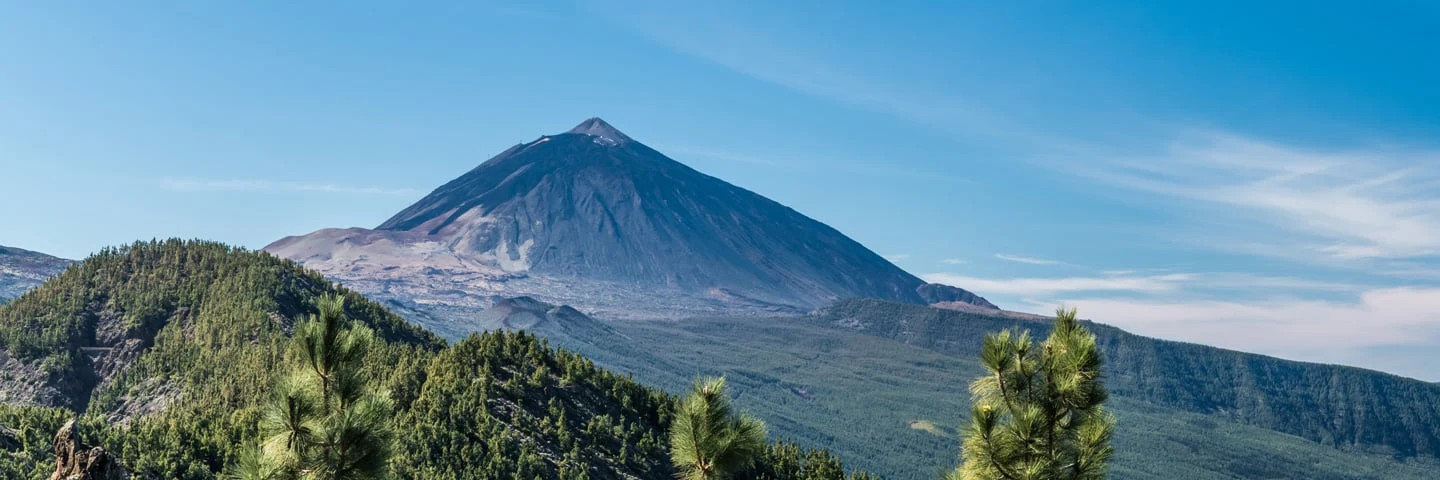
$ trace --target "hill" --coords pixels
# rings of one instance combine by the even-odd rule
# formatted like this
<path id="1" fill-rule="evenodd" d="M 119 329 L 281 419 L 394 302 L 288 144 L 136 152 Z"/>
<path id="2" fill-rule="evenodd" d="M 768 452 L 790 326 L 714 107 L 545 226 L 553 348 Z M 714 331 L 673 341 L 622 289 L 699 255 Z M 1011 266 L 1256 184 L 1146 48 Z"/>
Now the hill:
<path id="1" fill-rule="evenodd" d="M 956 287 L 934 288 L 830 227 L 760 195 L 696 171 L 627 136 L 596 117 L 571 130 L 512 147 L 441 187 L 373 229 L 329 229 L 277 241 L 265 249 L 360 286 L 369 293 L 386 298 L 396 294 L 431 298 L 426 302 L 485 307 L 496 296 L 530 295 L 547 302 L 573 305 L 615 316 L 630 316 L 641 312 L 798 313 L 842 298 L 865 297 L 920 304 L 954 300 L 994 309 L 986 300 Z"/>
<path id="2" fill-rule="evenodd" d="M 634 321 L 613 323 L 618 336 L 592 338 L 588 344 L 565 344 L 608 368 L 632 374 L 639 381 L 671 389 L 682 388 L 692 375 L 727 375 L 739 405 L 766 419 L 776 435 L 793 438 L 805 445 L 827 448 L 857 467 L 894 479 L 932 480 L 956 464 L 959 438 L 956 431 L 966 422 L 970 404 L 969 382 L 983 373 L 976 356 L 938 351 L 880 335 L 871 335 L 834 325 L 833 319 L 849 318 L 873 322 L 869 316 L 820 314 L 801 317 L 690 318 L 682 321 Z M 1109 407 L 1118 417 L 1112 479 L 1215 480 L 1245 478 L 1368 479 L 1430 479 L 1440 472 L 1440 462 L 1430 455 L 1400 456 L 1392 448 L 1375 444 L 1336 447 L 1219 414 L 1206 414 L 1147 401 L 1132 390 L 1113 396 Z M 1199 372 L 1164 378 L 1177 383 L 1196 382 L 1211 387 L 1226 385 L 1225 379 L 1205 380 Z M 1011 318 L 1008 323 L 982 324 L 974 328 L 1003 328 L 1019 325 Z M 979 345 L 980 336 L 967 337 L 956 342 Z M 1320 416 L 1305 416 L 1305 424 L 1323 423 Z M 876 313 L 895 304 L 876 302 Z"/>
<path id="3" fill-rule="evenodd" d="M 40 253 L 12 247 L 0 246 L 0 304 L 3 304 L 26 291 L 39 285 L 46 279 L 59 273 L 72 263 L 71 261 Z"/>
<path id="4" fill-rule="evenodd" d="M 1193 344 L 1160 340 L 1131 334 L 1110 326 L 1090 324 L 1106 357 L 1107 387 L 1113 395 L 1290 434 L 1335 447 L 1375 451 L 1401 457 L 1440 457 L 1440 385 L 1357 368 L 1299 362 Z M 984 333 L 1011 328 L 1025 328 L 1041 336 L 1048 334 L 1049 321 L 1021 320 L 1004 316 L 905 305 L 871 300 L 850 300 L 820 310 L 806 318 L 821 325 L 887 338 L 962 358 L 978 358 Z"/>
<path id="5" fill-rule="evenodd" d="M 600 368 L 581 356 L 552 348 L 534 335 L 502 332 L 471 336 L 449 346 L 434 335 L 411 326 L 386 309 L 285 259 L 210 242 L 170 240 L 106 249 L 0 309 L 0 354 L 5 356 L 0 395 L 0 478 L 46 478 L 55 465 L 49 442 L 66 419 L 79 414 L 83 443 L 102 447 L 140 478 L 213 479 L 256 437 L 259 401 L 265 398 L 295 319 L 315 312 L 315 299 L 328 293 L 346 297 L 348 316 L 373 328 L 383 342 L 365 358 L 366 370 L 391 394 L 402 448 L 393 465 L 401 478 L 587 478 L 598 479 L 671 477 L 664 441 L 672 398 Z M 830 454 L 776 445 L 757 469 L 783 470 L 792 465 L 840 465 Z M 840 478 L 840 474 L 804 477 L 797 471 L 778 478 Z"/>

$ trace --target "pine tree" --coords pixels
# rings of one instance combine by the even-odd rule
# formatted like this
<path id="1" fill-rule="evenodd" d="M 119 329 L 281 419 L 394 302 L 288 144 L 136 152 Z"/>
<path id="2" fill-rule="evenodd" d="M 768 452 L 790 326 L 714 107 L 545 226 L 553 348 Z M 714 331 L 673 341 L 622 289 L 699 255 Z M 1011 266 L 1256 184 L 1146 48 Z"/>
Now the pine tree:
<path id="1" fill-rule="evenodd" d="M 1107 395 L 1101 381 L 1102 359 L 1093 334 L 1077 322 L 1075 309 L 1060 308 L 1050 337 L 1036 347 L 1028 331 L 1017 334 L 1008 331 L 986 335 L 981 354 L 981 363 L 991 373 L 974 381 L 970 388 L 974 400 L 971 423 L 963 440 L 961 465 L 948 477 L 955 480 L 1081 480 L 1102 479 L 1106 476 L 1108 461 L 1113 451 L 1110 444 L 1114 421 L 1102 408 Z"/>
<path id="2" fill-rule="evenodd" d="M 343 297 L 329 296 L 319 302 L 319 313 L 297 326 L 287 359 L 294 371 L 276 382 L 271 401 L 267 404 L 260 425 L 264 438 L 259 448 L 242 455 L 232 477 L 247 480 L 366 480 L 387 478 L 394 439 L 388 420 L 393 410 L 388 394 L 369 388 L 362 361 L 374 339 L 373 333 L 363 325 L 350 325 L 345 315 Z"/>
<path id="3" fill-rule="evenodd" d="M 751 416 L 734 411 L 725 392 L 724 377 L 699 380 L 693 385 L 689 394 L 678 402 L 670 431 L 671 454 L 672 460 L 682 480 L 723 480 L 751 466 L 766 449 L 766 430 L 763 422 Z"/>

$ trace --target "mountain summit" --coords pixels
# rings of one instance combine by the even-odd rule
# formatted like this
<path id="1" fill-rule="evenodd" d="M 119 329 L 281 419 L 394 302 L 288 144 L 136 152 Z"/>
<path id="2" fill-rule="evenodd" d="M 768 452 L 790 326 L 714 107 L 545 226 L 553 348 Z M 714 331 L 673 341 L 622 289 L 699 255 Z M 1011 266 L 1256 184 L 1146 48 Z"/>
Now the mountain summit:
<path id="1" fill-rule="evenodd" d="M 681 296 L 724 310 L 734 307 L 800 311 L 852 296 L 915 303 L 962 301 L 986 308 L 995 306 L 959 288 L 920 288 L 927 284 L 832 228 L 769 199 L 683 165 L 633 139 L 599 118 L 590 118 L 569 131 L 515 146 L 442 186 L 373 229 L 328 230 L 281 240 L 265 248 L 343 279 L 368 280 L 418 268 L 426 276 L 449 275 L 456 281 L 442 289 L 510 296 L 524 293 L 560 303 L 584 304 L 596 297 L 650 296 L 646 304 L 675 308 Z"/>
<path id="2" fill-rule="evenodd" d="M 565 133 L 588 135 L 615 142 L 620 143 L 631 141 L 630 138 L 603 120 L 597 117 L 591 117 Z"/>

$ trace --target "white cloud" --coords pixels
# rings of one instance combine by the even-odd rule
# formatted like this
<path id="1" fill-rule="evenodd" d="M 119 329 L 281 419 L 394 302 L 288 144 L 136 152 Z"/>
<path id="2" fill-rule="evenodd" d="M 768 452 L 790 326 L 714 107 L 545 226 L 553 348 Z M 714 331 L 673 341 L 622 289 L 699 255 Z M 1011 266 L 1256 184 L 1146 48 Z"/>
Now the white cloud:
<path id="1" fill-rule="evenodd" d="M 347 186 L 328 183 L 315 183 L 293 182 L 247 179 L 228 179 L 224 180 L 183 178 L 167 178 L 160 182 L 161 186 L 169 190 L 183 192 L 308 192 L 383 195 L 417 195 L 419 190 L 407 188 L 387 188 L 367 186 Z"/>
<path id="2" fill-rule="evenodd" d="M 885 255 L 881 256 L 892 263 L 903 261 L 911 258 L 911 254 L 889 254 Z"/>
<path id="3" fill-rule="evenodd" d="M 1440 289 L 1404 287 L 1366 290 L 1354 303 L 1332 301 L 1277 298 L 1249 301 L 1207 300 L 1185 301 L 1074 297 L 1034 306 L 1042 311 L 1061 303 L 1077 307 L 1083 317 L 1124 328 L 1138 334 L 1282 356 L 1306 355 L 1301 360 L 1328 361 L 1320 352 L 1327 348 L 1355 348 L 1390 345 L 1423 345 L 1440 340 Z"/>
<path id="4" fill-rule="evenodd" d="M 1077 172 L 1110 185 L 1178 200 L 1212 215 L 1199 216 L 1214 225 L 1241 226 L 1248 239 L 1237 247 L 1250 253 L 1321 258 L 1329 261 L 1422 258 L 1440 255 L 1440 151 L 1376 147 L 1368 149 L 1311 149 L 1257 140 L 1233 134 L 1206 132 L 1183 136 L 1157 155 L 1115 159 L 1100 167 L 1078 167 Z"/>
<path id="5" fill-rule="evenodd" d="M 1046 296 L 1059 293 L 1078 292 L 1163 292 L 1179 290 L 1181 283 L 1193 278 L 1193 274 L 1171 274 L 1139 277 L 1129 276 L 1038 278 L 1022 278 L 994 279 L 944 273 L 933 273 L 921 275 L 926 281 L 958 286 L 982 295 L 1001 295 Z"/>
<path id="6" fill-rule="evenodd" d="M 1033 298 L 1071 292 L 1116 292 L 1157 294 L 1161 293 L 1240 292 L 1248 295 L 1260 291 L 1359 292 L 1368 288 L 1362 285 L 1280 276 L 1267 276 L 1236 272 L 1174 273 L 1138 275 L 1136 270 L 1107 270 L 1096 276 L 1008 278 L 988 278 L 945 273 L 932 273 L 921 276 L 928 281 L 960 286 L 982 295 L 1019 295 Z"/>
<path id="7" fill-rule="evenodd" d="M 942 264 L 953 265 L 957 265 L 966 264 L 967 262 L 966 260 L 957 258 L 948 258 L 941 261 Z"/>
<path id="8" fill-rule="evenodd" d="M 1055 260 L 1033 257 L 998 253 L 993 255 L 995 258 L 1012 262 L 1034 265 L 1048 266 L 1059 265 L 1070 265 L 1065 262 Z"/>

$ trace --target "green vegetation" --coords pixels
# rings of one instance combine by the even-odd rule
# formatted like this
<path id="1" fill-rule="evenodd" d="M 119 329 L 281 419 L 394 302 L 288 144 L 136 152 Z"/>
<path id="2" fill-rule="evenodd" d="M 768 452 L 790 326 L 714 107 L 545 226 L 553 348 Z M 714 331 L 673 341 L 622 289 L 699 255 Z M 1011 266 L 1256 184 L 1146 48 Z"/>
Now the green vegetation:
<path id="1" fill-rule="evenodd" d="M 586 479 L 665 478 L 675 474 L 664 445 L 675 399 L 598 367 L 583 356 L 554 348 L 531 334 L 502 332 L 473 335 L 447 347 L 435 336 L 414 328 L 376 304 L 283 259 L 209 242 L 169 240 L 104 250 L 0 310 L 0 399 L 0 473 L 0 479 L 44 479 L 54 467 L 51 440 L 65 420 L 79 414 L 83 442 L 103 447 L 139 478 L 214 479 L 228 466 L 240 465 L 259 439 L 294 432 L 297 423 L 310 429 L 309 447 L 289 452 L 300 466 L 339 437 L 331 417 L 347 409 L 329 410 L 312 379 L 297 387 L 294 372 L 274 367 L 299 360 L 313 368 L 325 352 L 347 352 L 345 361 L 319 361 L 329 376 L 364 371 L 367 382 L 335 382 L 341 391 L 388 392 L 388 402 L 350 393 L 331 394 L 337 403 L 370 404 L 371 419 L 383 405 L 385 427 L 394 432 L 396 444 L 389 463 L 395 479 Z M 829 454 L 778 442 L 761 452 L 749 476 L 773 480 L 838 480 L 846 477 L 839 461 Z M 369 348 L 315 348 L 316 331 L 344 332 L 316 326 L 341 317 L 352 319 L 351 331 L 374 331 Z M 310 415 L 274 417 L 275 399 L 291 405 L 318 404 Z M 299 331 L 299 345 L 311 345 L 316 355 L 290 349 L 290 333 Z M 318 314 L 321 321 L 298 325 L 292 320 Z M 363 337 L 336 333 L 337 345 Z M 345 299 L 332 304 L 319 300 L 331 296 Z M 276 428 L 279 419 L 291 427 Z"/>
<path id="2" fill-rule="evenodd" d="M 734 411 L 726 394 L 724 377 L 697 380 L 688 394 L 677 404 L 669 433 L 671 458 L 680 474 L 679 478 L 686 480 L 724 480 L 752 466 L 765 446 L 766 429 L 763 422 L 753 417 Z"/>
<path id="3" fill-rule="evenodd" d="M 1074 309 L 1060 309 L 1049 337 L 1037 347 L 1028 331 L 1021 333 L 1009 330 L 985 336 L 980 361 L 988 372 L 971 383 L 970 389 L 974 397 L 970 424 L 963 443 L 962 462 L 951 477 L 958 480 L 1100 480 L 1106 477 L 1113 449 L 1110 445 L 1114 420 L 1105 414 L 1102 404 L 1108 398 L 1100 378 L 1102 359 L 1093 334 L 1077 323 Z"/>
<path id="4" fill-rule="evenodd" d="M 793 318 L 703 319 L 615 323 L 616 335 L 564 344 L 612 370 L 632 373 L 637 381 L 682 393 L 696 376 L 725 376 L 735 406 L 765 420 L 773 436 L 787 438 L 810 447 L 823 447 L 844 459 L 846 465 L 893 479 L 934 480 L 954 468 L 959 441 L 955 430 L 970 420 L 969 382 L 987 372 L 976 359 L 983 332 L 974 337 L 974 355 L 954 354 Z M 1376 479 L 1434 479 L 1440 463 L 1430 458 L 1397 458 L 1390 454 L 1341 449 L 1214 415 L 1199 414 L 1115 394 L 1109 370 L 1105 381 L 1112 394 L 1105 407 L 1117 417 L 1111 479 L 1217 480 L 1243 478 Z M 910 426 L 917 421 L 930 421 L 941 435 Z M 1115 362 L 1100 338 L 1108 365 Z M 917 333 L 926 325 L 911 323 Z M 1014 327 L 1013 321 L 993 330 Z"/>
<path id="5" fill-rule="evenodd" d="M 349 479 L 360 480 L 388 478 L 389 462 L 394 442 L 388 419 L 394 408 L 389 397 L 368 387 L 370 373 L 363 370 L 363 359 L 375 337 L 365 326 L 350 326 L 344 315 L 343 298 L 329 295 L 319 302 L 319 314 L 298 326 L 291 342 L 290 362 L 294 371 L 277 381 L 269 403 L 265 405 L 260 426 L 265 439 L 255 451 L 242 456 L 234 476 L 243 480 L 278 480 L 301 479 L 330 480 Z"/>
<path id="6" fill-rule="evenodd" d="M 1106 385 L 1113 396 L 1209 416 L 1218 421 L 1227 421 L 1274 430 L 1344 450 L 1368 452 L 1400 458 L 1440 458 L 1440 385 L 1351 367 L 1302 363 L 1199 345 L 1146 338 L 1104 325 L 1088 324 L 1106 358 Z M 822 327 L 839 329 L 884 338 L 962 358 L 974 358 L 980 355 L 981 341 L 985 333 L 1019 327 L 1044 335 L 1051 329 L 1050 321 L 961 312 L 871 300 L 850 300 L 833 305 L 812 316 L 796 319 Z"/>

